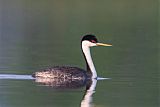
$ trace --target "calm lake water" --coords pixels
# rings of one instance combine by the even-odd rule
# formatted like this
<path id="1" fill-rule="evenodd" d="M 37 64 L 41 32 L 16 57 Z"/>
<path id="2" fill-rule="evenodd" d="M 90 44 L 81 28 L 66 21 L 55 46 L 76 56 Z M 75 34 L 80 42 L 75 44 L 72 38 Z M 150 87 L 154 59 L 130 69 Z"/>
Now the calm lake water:
<path id="1" fill-rule="evenodd" d="M 28 0 L 0 0 L 0 107 L 81 107 L 145 107 L 160 107 L 159 75 L 158 38 L 159 33 L 158 24 L 158 1 L 146 0 L 125 0 L 87 1 L 43 0 L 36 1 Z M 113 44 L 113 47 L 95 47 L 91 49 L 93 58 L 97 71 L 99 77 L 108 78 L 88 83 L 90 88 L 87 92 L 85 87 L 89 87 L 85 83 L 78 88 L 59 88 L 37 83 L 31 76 L 31 74 L 38 70 L 51 66 L 58 65 L 67 65 L 80 67 L 85 69 L 85 64 L 80 47 L 80 40 L 85 33 L 92 33 L 96 35 L 100 42 Z"/>

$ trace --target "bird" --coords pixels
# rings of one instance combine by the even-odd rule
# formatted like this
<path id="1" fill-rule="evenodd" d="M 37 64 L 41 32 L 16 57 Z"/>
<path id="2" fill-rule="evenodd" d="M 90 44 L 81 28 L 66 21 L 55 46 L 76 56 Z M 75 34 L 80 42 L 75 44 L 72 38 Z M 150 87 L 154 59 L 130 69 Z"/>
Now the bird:
<path id="1" fill-rule="evenodd" d="M 36 78 L 55 79 L 63 79 L 64 81 L 71 80 L 81 80 L 92 79 L 96 79 L 97 77 L 97 73 L 91 56 L 90 49 L 91 47 L 98 46 L 113 46 L 110 44 L 99 43 L 95 35 L 91 34 L 87 34 L 83 36 L 81 40 L 81 49 L 84 56 L 84 58 L 86 62 L 86 70 L 76 67 L 68 66 L 55 66 L 51 67 L 38 71 L 36 71 L 36 72 L 32 74 L 32 77 Z"/>

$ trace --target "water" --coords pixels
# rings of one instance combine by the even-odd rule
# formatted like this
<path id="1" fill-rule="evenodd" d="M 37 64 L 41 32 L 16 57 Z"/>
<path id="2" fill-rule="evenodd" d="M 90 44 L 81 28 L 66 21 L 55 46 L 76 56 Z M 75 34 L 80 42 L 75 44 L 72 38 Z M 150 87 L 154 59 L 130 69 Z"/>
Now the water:
<path id="1" fill-rule="evenodd" d="M 16 0 L 12 1 L 0 0 L 0 107 L 78 107 L 86 103 L 86 106 L 103 107 L 160 107 L 159 100 L 160 96 L 159 87 L 159 57 L 158 53 L 159 49 L 159 43 L 158 39 L 159 33 L 158 25 L 159 21 L 158 10 L 158 1 L 144 0 L 137 0 L 131 1 L 123 0 L 109 1 L 59 1 L 39 0 L 39 2 L 28 0 Z M 38 82 L 30 76 L 35 71 L 54 65 L 67 65 L 76 66 L 81 68 L 85 68 L 84 60 L 80 48 L 80 38 L 87 33 L 94 33 L 101 42 L 113 44 L 113 47 L 95 47 L 91 49 L 93 58 L 99 78 L 99 80 L 92 82 L 97 85 L 90 85 L 93 87 L 91 91 L 86 91 L 86 83 L 77 88 L 61 88 Z"/>
<path id="2" fill-rule="evenodd" d="M 23 75 L 9 74 L 0 74 L 0 79 L 14 79 L 19 80 L 17 79 L 23 80 L 28 79 L 26 80 L 35 79 L 31 76 L 33 75 Z"/>

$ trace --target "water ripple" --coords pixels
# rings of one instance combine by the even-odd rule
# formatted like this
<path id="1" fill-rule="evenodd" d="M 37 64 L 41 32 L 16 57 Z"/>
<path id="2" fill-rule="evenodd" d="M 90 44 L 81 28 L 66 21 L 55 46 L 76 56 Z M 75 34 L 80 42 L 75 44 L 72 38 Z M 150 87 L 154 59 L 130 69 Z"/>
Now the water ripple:
<path id="1" fill-rule="evenodd" d="M 35 79 L 31 76 L 33 75 L 25 75 L 11 74 L 0 74 L 0 79 L 15 79 L 24 80 L 28 80 Z"/>

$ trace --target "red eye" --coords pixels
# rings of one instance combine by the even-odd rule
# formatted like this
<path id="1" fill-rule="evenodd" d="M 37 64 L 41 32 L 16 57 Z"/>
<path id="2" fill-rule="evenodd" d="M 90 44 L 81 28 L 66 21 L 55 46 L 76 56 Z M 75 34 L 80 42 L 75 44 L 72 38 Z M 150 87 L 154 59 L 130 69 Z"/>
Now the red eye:
<path id="1" fill-rule="evenodd" d="M 96 41 L 95 40 L 91 40 L 92 43 L 96 43 Z"/>

